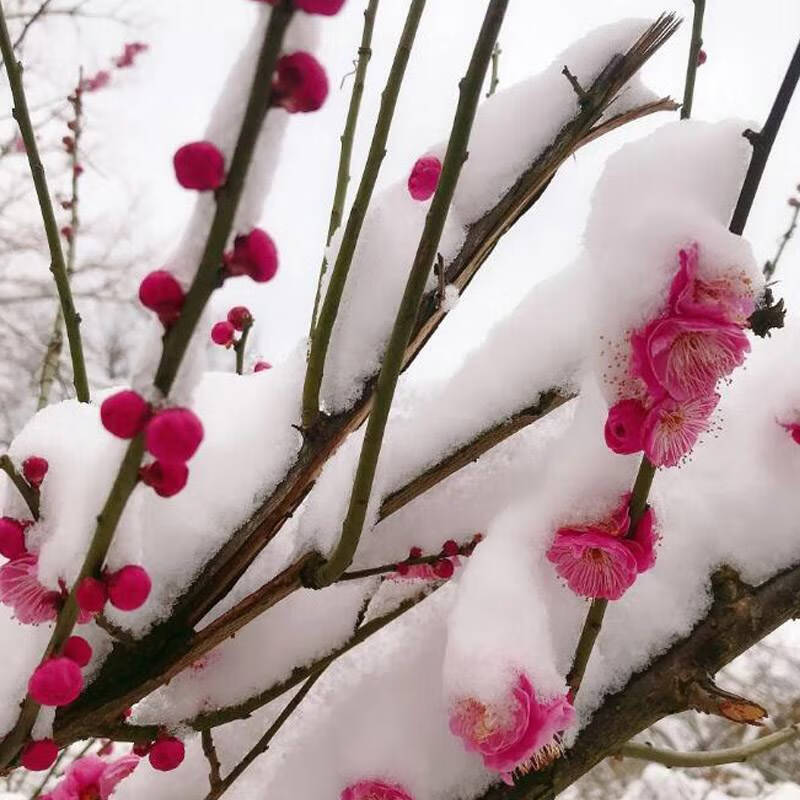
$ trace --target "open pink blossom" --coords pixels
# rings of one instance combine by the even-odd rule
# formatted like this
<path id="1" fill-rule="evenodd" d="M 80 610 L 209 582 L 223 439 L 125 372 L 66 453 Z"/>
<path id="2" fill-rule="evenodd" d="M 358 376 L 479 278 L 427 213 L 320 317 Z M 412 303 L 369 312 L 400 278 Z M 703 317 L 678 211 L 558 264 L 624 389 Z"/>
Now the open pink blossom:
<path id="1" fill-rule="evenodd" d="M 656 564 L 656 549 L 659 539 L 655 515 L 653 509 L 648 506 L 637 524 L 632 537 L 624 540 L 624 542 L 634 557 L 638 573 L 646 572 Z"/>
<path id="2" fill-rule="evenodd" d="M 413 800 L 412 796 L 402 787 L 398 785 L 386 783 L 380 780 L 368 779 L 359 781 L 346 787 L 340 794 L 340 800 Z"/>
<path id="3" fill-rule="evenodd" d="M 163 410 L 156 414 L 148 423 L 145 433 L 145 441 L 147 449 L 155 458 L 162 462 L 173 463 L 185 463 L 191 459 L 199 447 L 204 435 L 202 423 L 194 412 L 189 409 L 176 407 Z"/>
<path id="4" fill-rule="evenodd" d="M 135 770 L 139 762 L 139 758 L 131 753 L 113 761 L 106 761 L 94 755 L 85 756 L 75 761 L 68 767 L 64 777 L 48 796 L 52 800 L 107 800 L 114 792 L 118 784 Z"/>
<path id="5" fill-rule="evenodd" d="M 658 399 L 666 394 L 678 400 L 687 400 L 712 394 L 718 381 L 743 363 L 750 346 L 746 336 L 739 326 L 701 318 L 671 316 L 656 320 L 632 336 L 632 374 L 643 381 L 652 397 Z"/>
<path id="6" fill-rule="evenodd" d="M 647 415 L 647 411 L 641 401 L 634 399 L 626 399 L 615 404 L 609 411 L 604 433 L 607 446 L 614 452 L 620 454 L 632 454 L 642 450 L 644 443 L 644 422 Z"/>
<path id="7" fill-rule="evenodd" d="M 38 624 L 56 619 L 62 600 L 59 593 L 44 586 L 38 581 L 38 557 L 30 552 L 18 557 L 0 567 L 0 602 L 12 608 L 16 618 L 23 624 Z"/>
<path id="8" fill-rule="evenodd" d="M 630 492 L 621 496 L 616 507 L 606 516 L 582 523 L 573 523 L 559 529 L 559 533 L 567 533 L 582 534 L 589 533 L 606 535 L 616 538 L 620 538 L 627 535 L 630 525 L 630 515 L 629 510 Z"/>
<path id="9" fill-rule="evenodd" d="M 278 265 L 278 255 L 276 247 L 271 237 L 263 229 L 255 228 L 249 234 L 237 236 L 232 251 L 224 255 L 224 265 L 227 275 L 232 277 L 246 274 L 253 280 L 257 282 L 267 282 L 276 276 Z"/>
<path id="10" fill-rule="evenodd" d="M 28 693 L 36 702 L 43 706 L 58 707 L 69 705 L 79 696 L 83 688 L 83 680 L 80 667 L 68 657 L 60 656 L 47 659 L 35 669 L 28 683 Z"/>
<path id="11" fill-rule="evenodd" d="M 408 187 L 410 195 L 414 200 L 425 201 L 431 198 L 437 189 L 442 169 L 441 161 L 436 156 L 426 156 L 417 160 L 408 179 Z"/>
<path id="12" fill-rule="evenodd" d="M 750 279 L 743 273 L 734 272 L 727 276 L 710 281 L 704 281 L 697 277 L 699 264 L 699 248 L 696 242 L 689 247 L 681 250 L 679 254 L 680 267 L 671 285 L 669 304 L 672 313 L 693 317 L 704 318 L 744 326 L 755 308 L 755 302 Z"/>
<path id="13" fill-rule="evenodd" d="M 0 555 L 11 560 L 16 559 L 22 556 L 27 552 L 25 540 L 25 525 L 19 520 L 9 517 L 0 517 Z"/>
<path id="14" fill-rule="evenodd" d="M 328 93 L 328 82 L 325 71 L 315 57 L 307 52 L 300 51 L 283 56 L 278 60 L 273 84 L 272 102 L 291 113 L 316 111 L 323 105 Z"/>
<path id="15" fill-rule="evenodd" d="M 701 434 L 707 429 L 709 421 L 719 400 L 719 394 L 713 393 L 708 395 L 680 402 L 670 397 L 665 397 L 654 405 L 648 414 L 644 424 L 644 451 L 650 461 L 656 466 L 671 467 L 677 465 L 693 448 Z"/>
<path id="16" fill-rule="evenodd" d="M 540 769 L 563 753 L 559 734 L 574 721 L 574 710 L 566 697 L 562 696 L 546 702 L 539 701 L 527 675 L 522 674 L 518 679 L 510 694 L 507 703 L 501 706 L 488 706 L 474 698 L 466 698 L 456 703 L 450 714 L 450 731 L 462 739 L 467 750 L 480 754 L 486 767 L 500 774 L 507 783 L 511 783 L 511 773 L 517 770 L 524 772 Z"/>
<path id="17" fill-rule="evenodd" d="M 210 191 L 218 188 L 225 182 L 225 160 L 223 154 L 213 143 L 206 141 L 198 141 L 183 146 L 176 151 L 173 162 L 176 178 L 179 184 L 184 188 L 199 191 Z"/>

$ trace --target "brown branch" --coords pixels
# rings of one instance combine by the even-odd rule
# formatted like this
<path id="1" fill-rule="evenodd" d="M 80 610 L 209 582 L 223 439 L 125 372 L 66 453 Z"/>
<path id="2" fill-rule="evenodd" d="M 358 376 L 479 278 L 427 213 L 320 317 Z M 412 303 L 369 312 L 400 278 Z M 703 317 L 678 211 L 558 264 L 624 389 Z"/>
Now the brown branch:
<path id="1" fill-rule="evenodd" d="M 29 509 L 34 520 L 39 520 L 39 490 L 31 486 L 16 469 L 8 454 L 4 454 L 0 459 L 0 468 L 6 473 L 25 502 Z"/>
<path id="2" fill-rule="evenodd" d="M 212 793 L 221 787 L 222 781 L 220 771 L 220 761 L 214 743 L 211 729 L 206 729 L 201 732 L 201 741 L 203 752 L 209 765 L 209 782 Z"/>
<path id="3" fill-rule="evenodd" d="M 688 707 L 696 711 L 721 717 L 736 723 L 761 726 L 768 713 L 760 704 L 724 690 L 717 686 L 711 678 L 707 676 L 694 682 L 687 691 Z"/>

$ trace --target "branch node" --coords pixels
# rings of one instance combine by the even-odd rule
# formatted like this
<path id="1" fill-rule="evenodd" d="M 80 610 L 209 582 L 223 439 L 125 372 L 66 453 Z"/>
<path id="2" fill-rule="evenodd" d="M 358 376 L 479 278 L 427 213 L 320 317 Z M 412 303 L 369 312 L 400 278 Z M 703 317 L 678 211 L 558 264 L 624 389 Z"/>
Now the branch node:
<path id="1" fill-rule="evenodd" d="M 590 95 L 583 88 L 575 75 L 570 70 L 567 65 L 563 66 L 562 73 L 567 79 L 579 99 L 579 104 L 582 106 L 588 105 L 591 101 Z"/>

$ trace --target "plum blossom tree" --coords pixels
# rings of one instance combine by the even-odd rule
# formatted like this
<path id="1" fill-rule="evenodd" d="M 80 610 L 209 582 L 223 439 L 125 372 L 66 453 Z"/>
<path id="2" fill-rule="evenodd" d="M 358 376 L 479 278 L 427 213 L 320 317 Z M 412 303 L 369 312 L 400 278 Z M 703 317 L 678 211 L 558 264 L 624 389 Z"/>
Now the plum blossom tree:
<path id="1" fill-rule="evenodd" d="M 15 438 L 1 464 L 8 479 L 0 531 L 0 630 L 14 659 L 0 681 L 0 769 L 54 770 L 64 749 L 89 739 L 108 743 L 74 761 L 44 796 L 56 800 L 137 796 L 218 798 L 226 794 L 378 800 L 553 798 L 610 755 L 706 765 L 732 759 L 730 751 L 699 754 L 645 749 L 630 739 L 664 717 L 692 709 L 738 724 L 761 725 L 767 709 L 714 683 L 712 675 L 800 611 L 796 536 L 800 380 L 783 369 L 793 333 L 756 343 L 784 320 L 742 233 L 769 153 L 800 75 L 799 45 L 762 131 L 747 131 L 737 119 L 710 124 L 689 120 L 701 44 L 703 3 L 696 2 L 682 116 L 612 156 L 596 188 L 580 261 L 533 290 L 437 393 L 407 400 L 400 380 L 510 227 L 534 208 L 560 167 L 577 149 L 639 118 L 678 107 L 644 87 L 637 73 L 680 25 L 674 15 L 611 23 L 574 44 L 539 75 L 496 94 L 498 41 L 510 0 L 489 0 L 459 92 L 449 139 L 420 155 L 399 183 L 375 192 L 426 1 L 410 0 L 356 194 L 345 216 L 347 186 L 378 1 L 367 4 L 316 306 L 306 347 L 285 363 L 244 368 L 253 315 L 242 305 L 215 319 L 208 302 L 228 280 L 269 284 L 281 267 L 280 244 L 259 224 L 289 116 L 319 111 L 330 88 L 324 67 L 310 50 L 343 6 L 342 0 L 266 0 L 205 131 L 174 151 L 174 178 L 197 202 L 182 242 L 138 287 L 150 320 L 126 386 L 98 396 L 87 377 L 81 323 L 68 274 L 74 229 L 59 232 L 2 6 L 0 44 L 47 237 L 72 364 L 75 399 L 40 410 Z M 791 724 L 734 752 L 735 757 L 784 745 L 798 734 Z M 234 369 L 221 374 L 204 370 L 210 345 L 235 351 Z M 109 82 L 100 72 L 79 82 L 71 103 Z M 114 62 L 122 70 L 143 51 L 132 42 Z M 762 386 L 777 373 L 782 378 L 765 402 Z"/>

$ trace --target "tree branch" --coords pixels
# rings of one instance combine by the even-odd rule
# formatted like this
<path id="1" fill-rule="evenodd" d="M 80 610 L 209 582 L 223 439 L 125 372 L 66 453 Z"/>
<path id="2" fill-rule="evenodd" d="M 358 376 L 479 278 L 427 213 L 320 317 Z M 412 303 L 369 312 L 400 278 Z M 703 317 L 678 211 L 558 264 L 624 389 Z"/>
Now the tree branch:
<path id="1" fill-rule="evenodd" d="M 31 486 L 16 469 L 8 454 L 4 454 L 0 459 L 0 467 L 8 476 L 23 499 L 28 507 L 34 520 L 39 520 L 39 490 Z"/>
<path id="2" fill-rule="evenodd" d="M 702 31 L 706 0 L 693 0 L 694 6 L 693 24 L 687 66 L 683 103 L 681 107 L 681 119 L 687 119 L 691 117 L 697 69 L 699 65 L 699 56 L 702 46 Z"/>
<path id="3" fill-rule="evenodd" d="M 221 787 L 222 781 L 220 771 L 220 763 L 213 739 L 213 735 L 211 729 L 204 729 L 201 733 L 201 743 L 204 755 L 209 765 L 209 782 L 212 793 Z"/>

